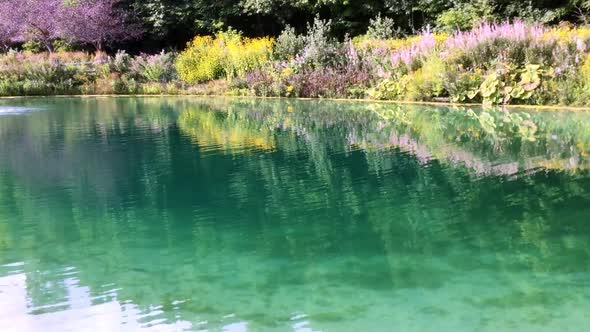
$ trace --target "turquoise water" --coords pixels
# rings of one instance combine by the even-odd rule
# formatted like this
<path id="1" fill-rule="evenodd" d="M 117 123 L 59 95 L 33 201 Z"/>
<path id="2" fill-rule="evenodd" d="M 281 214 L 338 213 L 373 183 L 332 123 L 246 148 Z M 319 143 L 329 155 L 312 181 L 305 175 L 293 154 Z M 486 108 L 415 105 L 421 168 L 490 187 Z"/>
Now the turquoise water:
<path id="1" fill-rule="evenodd" d="M 0 331 L 525 331 L 583 331 L 590 323 L 590 176 L 588 172 L 590 144 L 590 113 L 518 111 L 306 101 L 269 101 L 236 99 L 160 98 L 0 99 Z"/>

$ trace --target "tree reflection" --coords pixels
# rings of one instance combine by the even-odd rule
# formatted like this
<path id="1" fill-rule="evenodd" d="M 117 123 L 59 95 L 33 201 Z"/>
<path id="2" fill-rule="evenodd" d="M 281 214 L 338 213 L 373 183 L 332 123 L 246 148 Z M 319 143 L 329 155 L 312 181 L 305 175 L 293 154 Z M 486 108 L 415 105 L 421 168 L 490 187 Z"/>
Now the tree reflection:
<path id="1" fill-rule="evenodd" d="M 0 117 L 0 264 L 23 262 L 30 311 L 37 313 L 65 310 L 57 305 L 70 295 L 72 272 L 81 285 L 88 287 L 92 304 L 131 301 L 147 314 L 160 304 L 165 320 L 215 320 L 239 309 L 240 318 L 266 328 L 289 320 L 295 308 L 309 314 L 310 320 L 329 327 L 330 317 L 370 314 L 375 306 L 387 308 L 392 297 L 411 290 L 438 294 L 463 283 L 466 275 L 477 288 L 497 287 L 472 301 L 459 300 L 463 305 L 530 306 L 542 302 L 554 309 L 578 299 L 579 288 L 542 287 L 543 282 L 574 283 L 576 275 L 587 275 L 590 250 L 589 200 L 586 149 L 589 143 L 587 113 L 480 111 L 462 109 L 344 103 L 202 99 L 124 98 L 120 99 L 55 99 L 40 113 Z M 3 266 L 0 276 L 10 272 Z"/>

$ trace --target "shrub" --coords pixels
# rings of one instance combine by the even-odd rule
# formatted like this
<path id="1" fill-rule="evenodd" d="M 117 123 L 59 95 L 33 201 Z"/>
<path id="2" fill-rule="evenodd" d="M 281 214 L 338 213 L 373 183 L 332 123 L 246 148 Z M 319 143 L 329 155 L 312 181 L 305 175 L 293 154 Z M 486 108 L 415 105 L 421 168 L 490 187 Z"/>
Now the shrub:
<path id="1" fill-rule="evenodd" d="M 44 54 L 29 54 L 23 53 L 12 52 L 0 57 L 0 81 L 5 81 L 2 94 L 6 95 L 10 94 L 41 95 L 66 94 L 74 94 L 80 92 L 80 87 L 84 82 L 83 77 L 87 75 L 83 71 L 83 67 L 63 63 L 58 57 L 49 57 Z"/>
<path id="2" fill-rule="evenodd" d="M 438 97 L 444 94 L 444 81 L 443 83 L 445 69 L 445 65 L 440 57 L 436 56 L 431 56 L 425 60 L 423 66 L 412 73 L 411 72 L 409 82 L 407 85 L 407 92 L 405 96 L 405 99 L 413 101 L 426 101 L 430 100 L 434 97 Z"/>
<path id="3" fill-rule="evenodd" d="M 316 16 L 312 25 L 308 24 L 307 27 L 307 33 L 304 37 L 305 45 L 300 58 L 298 59 L 301 64 L 305 64 L 317 68 L 322 68 L 329 65 L 337 63 L 337 55 L 339 47 L 336 41 L 330 37 L 331 25 L 331 20 L 325 21 Z"/>
<path id="4" fill-rule="evenodd" d="M 75 50 L 74 45 L 70 42 L 66 40 L 61 39 L 57 39 L 53 41 L 53 50 L 60 53 L 71 52 Z"/>
<path id="5" fill-rule="evenodd" d="M 135 79 L 129 79 L 122 77 L 124 78 L 115 78 L 110 81 L 110 86 L 111 90 L 110 93 L 119 94 L 136 94 L 141 92 L 140 87 Z"/>
<path id="6" fill-rule="evenodd" d="M 0 80 L 0 96 L 10 96 L 23 95 L 23 82 L 21 81 L 17 81 L 5 79 L 1 79 L 3 80 Z"/>
<path id="7" fill-rule="evenodd" d="M 382 17 L 380 13 L 376 17 L 370 20 L 369 26 L 366 34 L 368 38 L 375 39 L 389 39 L 394 37 L 400 34 L 400 30 L 395 30 L 395 21 L 391 18 L 386 17 Z"/>
<path id="8" fill-rule="evenodd" d="M 244 81 L 239 80 L 234 84 L 233 88 L 239 90 L 245 89 L 249 89 L 254 95 L 259 96 L 265 97 L 274 96 L 281 96 L 282 94 L 281 82 L 277 80 L 268 72 L 264 70 L 255 70 L 255 71 L 248 73 Z"/>
<path id="9" fill-rule="evenodd" d="M 584 60 L 578 71 L 563 78 L 554 83 L 552 87 L 555 92 L 555 96 L 559 97 L 556 101 L 562 104 L 590 105 L 590 55 L 587 55 Z"/>
<path id="10" fill-rule="evenodd" d="M 482 97 L 484 104 L 507 104 L 512 100 L 524 102 L 530 99 L 541 86 L 543 80 L 550 78 L 553 74 L 552 70 L 543 68 L 539 65 L 533 64 L 528 64 L 523 68 L 519 69 L 511 65 L 501 65 L 496 70 L 489 73 L 485 78 L 477 92 Z"/>
<path id="11" fill-rule="evenodd" d="M 421 67 L 423 60 L 434 52 L 439 42 L 439 37 L 428 31 L 424 31 L 419 37 L 411 39 L 411 42 L 396 49 L 389 54 L 391 70 L 403 73 L 414 70 Z"/>
<path id="12" fill-rule="evenodd" d="M 294 75 L 288 82 L 288 86 L 293 87 L 293 95 L 302 97 L 321 98 L 355 98 L 364 97 L 365 92 L 368 88 L 372 78 L 365 72 L 354 70 L 348 66 L 344 68 L 326 68 L 322 70 L 315 70 Z"/>
<path id="13" fill-rule="evenodd" d="M 22 44 L 22 50 L 29 53 L 36 54 L 43 52 L 45 48 L 39 41 L 31 39 Z"/>
<path id="14" fill-rule="evenodd" d="M 260 68 L 269 63 L 272 57 L 273 47 L 273 40 L 269 38 L 258 38 L 252 39 L 240 37 L 229 41 L 226 45 L 226 56 L 223 57 L 221 63 L 225 76 L 229 79 L 236 77 L 244 77 L 247 72 Z"/>
<path id="15" fill-rule="evenodd" d="M 299 55 L 305 46 L 305 41 L 303 36 L 296 34 L 295 29 L 290 26 L 286 26 L 285 28 L 277 38 L 275 43 L 274 50 L 274 54 L 276 59 L 281 60 L 287 60 L 292 59 L 296 56 Z"/>
<path id="16" fill-rule="evenodd" d="M 435 97 L 442 96 L 445 92 L 444 78 L 445 68 L 445 64 L 439 56 L 433 55 L 424 60 L 423 66 L 412 72 L 405 74 L 396 74 L 393 79 L 385 79 L 379 82 L 377 86 L 369 91 L 369 96 L 376 99 L 389 100 L 427 101 Z"/>
<path id="17" fill-rule="evenodd" d="M 142 94 L 153 95 L 163 94 L 163 93 L 167 92 L 166 86 L 160 83 L 150 82 L 148 83 L 142 84 L 140 90 Z"/>
<path id="18" fill-rule="evenodd" d="M 161 53 L 153 55 L 148 55 L 142 54 L 132 59 L 130 66 L 130 73 L 135 77 L 144 82 L 170 82 L 176 78 L 176 71 L 174 67 L 175 54 L 162 51 Z"/>
<path id="19" fill-rule="evenodd" d="M 494 8 L 490 1 L 491 0 L 477 0 L 470 2 L 461 4 L 443 12 L 437 17 L 437 27 L 442 31 L 450 32 L 458 30 L 466 30 L 472 28 L 483 21 L 492 21 L 494 18 L 493 14 Z"/>
<path id="20" fill-rule="evenodd" d="M 404 75 L 393 79 L 385 79 L 379 82 L 376 87 L 370 89 L 368 93 L 371 98 L 379 100 L 402 100 L 407 92 L 407 87 L 410 81 L 410 77 L 408 75 Z"/>
<path id="21" fill-rule="evenodd" d="M 197 36 L 189 44 L 186 50 L 181 53 L 177 59 L 176 64 L 176 68 L 179 75 L 182 79 L 190 83 L 195 83 L 210 80 L 219 77 L 223 74 L 220 61 L 222 55 L 220 47 L 216 47 L 213 36 Z"/>
<path id="22" fill-rule="evenodd" d="M 125 74 L 129 72 L 131 67 L 132 57 L 124 51 L 118 51 L 114 57 L 109 57 L 107 61 L 108 65 L 108 71 L 120 74 Z"/>
<path id="23" fill-rule="evenodd" d="M 268 38 L 261 38 L 255 39 L 243 38 L 240 34 L 230 30 L 231 31 L 218 33 L 215 37 L 207 36 L 203 37 L 199 36 L 189 43 L 187 49 L 180 54 L 176 62 L 176 68 L 180 77 L 185 81 L 191 83 L 195 83 L 207 81 L 225 76 L 230 78 L 243 76 L 247 72 L 264 66 L 271 60 L 273 41 Z"/>
<path id="24" fill-rule="evenodd" d="M 553 36 L 549 30 L 539 25 L 529 25 L 519 20 L 513 23 L 491 24 L 483 24 L 468 32 L 459 32 L 446 39 L 442 47 L 442 52 L 449 62 L 463 67 L 467 69 L 492 69 L 497 59 L 523 67 L 527 63 L 537 63 L 552 66 L 554 62 L 554 52 L 560 41 Z"/>
<path id="25" fill-rule="evenodd" d="M 446 70 L 444 75 L 443 82 L 444 88 L 447 92 L 452 102 L 458 102 L 475 101 L 478 89 L 483 81 L 482 75 L 482 71 L 478 69 L 473 71 L 463 71 L 459 70 L 455 67 L 451 67 Z"/>

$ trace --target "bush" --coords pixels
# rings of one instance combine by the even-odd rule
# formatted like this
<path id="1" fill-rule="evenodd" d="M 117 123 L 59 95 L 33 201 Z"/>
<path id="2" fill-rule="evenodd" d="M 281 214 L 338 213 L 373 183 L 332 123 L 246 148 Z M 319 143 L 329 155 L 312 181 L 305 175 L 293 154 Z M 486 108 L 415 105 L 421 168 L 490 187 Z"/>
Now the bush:
<path id="1" fill-rule="evenodd" d="M 63 63 L 58 57 L 49 57 L 44 54 L 30 54 L 11 52 L 3 56 L 0 56 L 0 81 L 4 82 L 2 89 L 2 95 L 15 95 L 19 94 L 30 95 L 76 94 L 80 92 L 80 86 L 84 83 L 83 78 L 85 74 L 82 67 Z"/>
<path id="2" fill-rule="evenodd" d="M 494 7 L 490 1 L 491 0 L 478 0 L 466 3 L 462 3 L 459 5 L 443 12 L 437 17 L 437 27 L 442 31 L 450 32 L 458 30 L 465 30 L 470 29 L 482 22 L 494 20 L 493 11 L 494 13 Z"/>
<path id="3" fill-rule="evenodd" d="M 0 56 L 0 95 L 76 93 L 135 93 L 158 94 L 164 93 L 249 94 L 264 96 L 299 97 L 370 98 L 425 101 L 446 97 L 455 102 L 484 102 L 490 104 L 590 104 L 590 28 L 583 27 L 575 28 L 568 27 L 550 28 L 518 21 L 512 23 L 482 24 L 467 33 L 459 31 L 451 35 L 423 31 L 420 35 L 401 39 L 374 39 L 389 36 L 393 28 L 393 21 L 379 17 L 372 21 L 369 35 L 341 42 L 330 37 L 331 22 L 316 18 L 309 25 L 306 35 L 298 35 L 288 26 L 275 43 L 269 38 L 248 39 L 233 30 L 194 39 L 186 50 L 175 59 L 175 54 L 165 53 L 133 57 L 122 51 L 110 57 L 103 53 L 92 55 L 80 52 L 32 53 L 12 51 Z M 190 87 L 176 79 L 192 84 L 208 82 Z"/>
<path id="4" fill-rule="evenodd" d="M 153 55 L 147 55 L 143 54 L 131 59 L 130 70 L 131 75 L 144 82 L 170 82 L 176 78 L 176 71 L 174 66 L 175 54 L 162 51 L 161 53 Z"/>
<path id="5" fill-rule="evenodd" d="M 26 95 L 89 94 L 127 94 L 146 93 L 150 94 L 171 93 L 179 93 L 178 88 L 173 84 L 162 84 L 175 80 L 174 57 L 173 53 L 162 53 L 155 55 L 141 55 L 134 58 L 122 51 L 111 57 L 95 56 L 80 52 L 59 52 L 51 54 L 44 53 L 34 54 L 12 51 L 0 56 L 0 96 Z"/>
<path id="6" fill-rule="evenodd" d="M 190 83 L 196 83 L 211 80 L 223 75 L 220 61 L 222 54 L 220 47 L 216 47 L 213 36 L 197 36 L 189 44 L 186 50 L 181 53 L 177 59 L 175 66 L 180 77 L 184 80 Z"/>
<path id="7" fill-rule="evenodd" d="M 1 80 L 0 81 L 0 96 L 14 96 L 23 95 L 23 82 L 21 81 L 17 81 L 5 79 Z"/>
<path id="8" fill-rule="evenodd" d="M 553 77 L 553 71 L 536 64 L 529 64 L 522 68 L 518 68 L 513 65 L 500 64 L 498 68 L 487 75 L 477 91 L 478 94 L 482 97 L 484 104 L 507 104 L 513 100 L 519 103 L 526 103 L 534 96 L 539 94 L 543 87 L 542 82 Z"/>
<path id="9" fill-rule="evenodd" d="M 387 79 L 381 80 L 377 86 L 369 91 L 369 96 L 374 99 L 391 100 L 427 101 L 443 95 L 445 91 L 444 79 L 445 65 L 441 58 L 437 56 L 430 56 L 424 63 L 422 67 L 410 73 L 396 76 L 392 79 Z"/>
<path id="10" fill-rule="evenodd" d="M 431 100 L 435 97 L 439 97 L 443 95 L 444 91 L 444 81 L 445 65 L 440 57 L 436 56 L 431 56 L 425 60 L 423 66 L 414 72 L 410 74 L 410 78 L 407 87 L 406 100 L 417 101 L 426 101 Z"/>
<path id="11" fill-rule="evenodd" d="M 275 58 L 279 60 L 289 60 L 300 54 L 305 46 L 305 41 L 303 36 L 296 34 L 295 29 L 287 25 L 286 27 L 277 38 L 275 43 L 274 52 Z"/>
<path id="12" fill-rule="evenodd" d="M 22 50 L 29 53 L 36 54 L 43 52 L 45 49 L 44 47 L 39 41 L 31 39 L 22 44 Z"/>
<path id="13" fill-rule="evenodd" d="M 380 13 L 379 15 L 374 18 L 370 20 L 370 23 L 366 34 L 368 38 L 373 39 L 389 39 L 394 37 L 400 34 L 400 30 L 395 30 L 395 22 L 393 19 L 386 17 L 382 17 Z"/>
<path id="14" fill-rule="evenodd" d="M 467 71 L 461 71 L 454 67 L 446 69 L 443 80 L 444 89 L 448 92 L 451 102 L 458 102 L 460 103 L 470 101 L 475 101 L 478 89 L 483 81 L 481 70 Z"/>
<path id="15" fill-rule="evenodd" d="M 563 78 L 554 83 L 552 87 L 555 92 L 554 96 L 558 97 L 557 100 L 552 100 L 553 103 L 583 105 L 590 105 L 590 54 L 584 60 L 578 71 Z"/>
<path id="16" fill-rule="evenodd" d="M 307 29 L 307 34 L 303 37 L 305 44 L 299 62 L 303 64 L 309 65 L 315 68 L 321 68 L 338 63 L 338 56 L 339 46 L 337 42 L 330 37 L 331 25 L 331 20 L 326 21 L 322 20 L 318 17 L 315 17 L 312 25 L 308 24 Z"/>
<path id="17" fill-rule="evenodd" d="M 75 49 L 74 45 L 70 42 L 66 40 L 60 39 L 58 39 L 53 41 L 53 48 L 55 52 L 63 53 L 68 52 L 73 52 Z"/>
<path id="18" fill-rule="evenodd" d="M 215 37 L 207 36 L 199 36 L 189 43 L 187 49 L 180 54 L 176 62 L 176 68 L 181 79 L 189 83 L 197 83 L 220 78 L 224 76 L 228 78 L 238 77 L 242 77 L 248 72 L 262 67 L 270 61 L 272 54 L 273 40 L 266 38 L 258 38 L 256 39 L 244 38 L 239 34 L 230 30 L 231 31 L 218 33 Z"/>
<path id="19" fill-rule="evenodd" d="M 293 96 L 312 98 L 357 98 L 364 97 L 366 90 L 370 87 L 371 78 L 367 73 L 360 71 L 348 70 L 352 68 L 326 68 L 306 71 L 294 75 L 287 80 L 287 91 Z"/>
<path id="20" fill-rule="evenodd" d="M 379 100 L 402 100 L 407 92 L 407 86 L 410 79 L 408 75 L 405 75 L 398 78 L 392 79 L 384 79 L 381 81 L 373 88 L 368 91 L 368 94 L 371 98 Z"/>
<path id="21" fill-rule="evenodd" d="M 118 51 L 114 57 L 108 57 L 107 64 L 108 62 L 108 72 L 111 73 L 125 74 L 129 72 L 131 67 L 132 57 L 124 51 Z"/>
<path id="22" fill-rule="evenodd" d="M 247 74 L 245 80 L 238 80 L 234 83 L 233 88 L 239 91 L 246 89 L 250 89 L 251 93 L 257 96 L 267 97 L 274 96 L 282 96 L 283 94 L 282 82 L 281 82 L 268 72 L 264 70 L 257 70 Z"/>

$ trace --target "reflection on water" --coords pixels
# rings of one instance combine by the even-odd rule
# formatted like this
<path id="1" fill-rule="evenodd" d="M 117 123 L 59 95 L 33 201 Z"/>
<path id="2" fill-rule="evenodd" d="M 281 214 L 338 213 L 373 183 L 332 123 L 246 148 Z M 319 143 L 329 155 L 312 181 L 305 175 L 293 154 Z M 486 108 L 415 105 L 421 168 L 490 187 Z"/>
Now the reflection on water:
<path id="1" fill-rule="evenodd" d="M 0 116 L 5 115 L 20 114 L 24 114 L 30 112 L 38 111 L 42 109 L 36 108 L 25 107 L 17 106 L 6 106 L 0 105 Z"/>
<path id="2" fill-rule="evenodd" d="M 0 331 L 403 331 L 577 331 L 588 324 L 590 261 L 590 182 L 587 151 L 590 147 L 590 113 L 580 112 L 547 112 L 488 110 L 346 103 L 174 98 L 133 98 L 57 99 L 0 100 L 0 107 L 43 108 L 38 112 L 0 116 Z"/>

